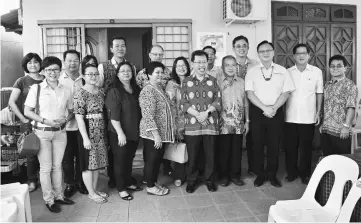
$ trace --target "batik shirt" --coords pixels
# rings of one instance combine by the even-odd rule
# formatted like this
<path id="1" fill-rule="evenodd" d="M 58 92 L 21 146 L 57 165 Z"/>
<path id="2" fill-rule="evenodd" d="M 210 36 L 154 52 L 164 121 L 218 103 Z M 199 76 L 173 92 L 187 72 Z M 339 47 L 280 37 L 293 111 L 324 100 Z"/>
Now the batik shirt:
<path id="1" fill-rule="evenodd" d="M 223 80 L 219 80 L 218 83 L 221 93 L 222 104 L 222 108 L 220 114 L 220 134 L 243 134 L 244 128 L 245 114 L 245 110 L 248 105 L 248 101 L 245 94 L 245 83 L 243 79 L 239 77 L 235 77 L 230 81 L 224 77 Z"/>
<path id="2" fill-rule="evenodd" d="M 142 89 L 149 81 L 147 76 L 145 72 L 147 70 L 144 68 L 137 74 L 136 78 L 136 82 L 138 86 Z M 161 78 L 162 79 L 162 83 L 161 84 L 164 91 L 165 89 L 168 81 L 171 80 L 171 71 L 166 67 L 163 74 Z"/>
<path id="3" fill-rule="evenodd" d="M 346 120 L 347 108 L 356 108 L 356 102 L 358 94 L 357 88 L 353 81 L 345 77 L 342 78 L 337 80 L 332 80 L 327 82 L 324 88 L 324 111 L 322 127 L 321 126 L 322 133 L 327 133 L 339 137 L 342 128 Z"/>

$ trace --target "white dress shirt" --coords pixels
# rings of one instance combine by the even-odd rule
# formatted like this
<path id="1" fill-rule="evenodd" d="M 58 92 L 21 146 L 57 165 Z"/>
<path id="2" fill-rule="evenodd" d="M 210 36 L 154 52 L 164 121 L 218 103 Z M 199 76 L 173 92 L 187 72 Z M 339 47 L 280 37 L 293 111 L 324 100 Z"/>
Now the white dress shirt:
<path id="1" fill-rule="evenodd" d="M 315 123 L 316 111 L 316 94 L 323 93 L 323 78 L 322 71 L 318 68 L 314 66 L 308 64 L 303 72 L 299 71 L 296 66 L 290 67 L 288 70 L 297 90 L 291 93 L 286 104 L 286 122 L 292 123 L 307 124 L 311 124 Z"/>

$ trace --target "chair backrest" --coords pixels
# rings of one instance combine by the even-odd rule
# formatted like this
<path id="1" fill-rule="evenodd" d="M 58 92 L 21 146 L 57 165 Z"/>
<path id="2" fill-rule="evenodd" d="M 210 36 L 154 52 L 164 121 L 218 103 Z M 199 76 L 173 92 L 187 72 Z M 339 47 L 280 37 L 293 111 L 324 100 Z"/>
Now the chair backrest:
<path id="1" fill-rule="evenodd" d="M 350 222 L 350 219 L 355 206 L 358 201 L 361 197 L 361 177 L 355 185 L 354 183 L 342 207 L 339 215 L 336 222 Z"/>
<path id="2" fill-rule="evenodd" d="M 361 121 L 360 114 L 359 116 L 357 109 L 355 113 L 355 116 L 354 121 L 355 119 L 354 123 L 355 121 L 354 125 L 355 124 L 354 128 L 357 129 L 361 129 Z"/>
<path id="3" fill-rule="evenodd" d="M 333 187 L 328 200 L 324 208 L 328 211 L 332 213 L 339 213 L 341 208 L 343 192 L 346 182 L 350 180 L 353 184 L 357 180 L 359 173 L 359 167 L 355 161 L 347 157 L 339 155 L 329 155 L 321 160 L 314 171 L 307 187 L 301 199 L 315 201 L 315 196 L 316 190 L 320 181 L 324 174 L 328 171 L 332 171 L 335 175 L 335 179 Z"/>

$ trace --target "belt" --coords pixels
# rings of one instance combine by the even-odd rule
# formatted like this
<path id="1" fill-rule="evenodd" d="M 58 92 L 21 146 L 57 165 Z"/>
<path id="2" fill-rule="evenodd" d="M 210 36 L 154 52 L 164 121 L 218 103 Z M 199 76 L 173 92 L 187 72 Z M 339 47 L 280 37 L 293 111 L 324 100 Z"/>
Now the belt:
<path id="1" fill-rule="evenodd" d="M 84 117 L 87 119 L 98 119 L 103 118 L 103 114 L 101 113 L 97 113 L 99 114 L 88 114 Z"/>
<path id="2" fill-rule="evenodd" d="M 34 125 L 34 129 L 35 129 L 43 131 L 59 131 L 64 129 L 65 125 L 64 125 L 60 127 L 40 127 L 36 126 L 36 128 Z"/>

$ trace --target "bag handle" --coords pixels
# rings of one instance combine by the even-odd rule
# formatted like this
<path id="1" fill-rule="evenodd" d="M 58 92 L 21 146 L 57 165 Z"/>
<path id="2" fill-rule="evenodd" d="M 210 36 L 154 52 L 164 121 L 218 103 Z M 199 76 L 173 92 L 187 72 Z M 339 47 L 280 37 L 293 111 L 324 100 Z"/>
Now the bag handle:
<path id="1" fill-rule="evenodd" d="M 35 109 L 35 113 L 38 114 L 39 112 L 39 100 L 40 92 L 41 88 L 39 84 L 37 84 L 38 86 L 37 93 L 36 102 Z M 34 127 L 37 127 L 38 122 L 36 121 L 35 120 Z"/>

